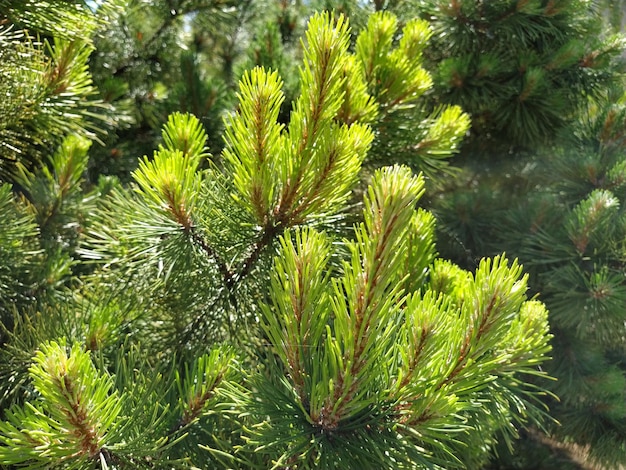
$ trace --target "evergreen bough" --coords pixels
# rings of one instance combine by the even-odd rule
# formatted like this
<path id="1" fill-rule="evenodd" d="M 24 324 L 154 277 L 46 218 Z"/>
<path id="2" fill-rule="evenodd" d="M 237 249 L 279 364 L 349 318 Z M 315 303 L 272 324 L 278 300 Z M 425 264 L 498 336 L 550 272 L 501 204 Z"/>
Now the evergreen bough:
<path id="1" fill-rule="evenodd" d="M 88 60 L 93 49 L 92 37 L 105 20 L 113 7 L 113 3 L 103 4 L 96 15 L 82 2 L 38 2 L 36 8 L 28 1 L 0 1 L 0 93 L 3 98 L 0 104 L 0 179 L 12 182 L 18 167 L 30 170 L 43 165 L 50 149 L 57 147 L 68 134 L 78 134 L 90 139 L 96 139 L 103 134 L 103 128 L 116 122 L 109 109 L 98 97 L 88 67 Z"/>
<path id="2" fill-rule="evenodd" d="M 622 105 L 618 103 L 623 92 L 623 36 L 611 34 L 612 28 L 601 20 L 611 3 L 617 8 L 620 2 L 536 1 L 428 2 L 428 14 L 432 21 L 434 48 L 427 51 L 434 67 L 435 94 L 446 102 L 460 104 L 472 117 L 471 138 L 462 150 L 463 166 L 457 179 L 441 185 L 442 193 L 434 200 L 442 252 L 465 267 L 475 267 L 481 258 L 505 251 L 520 259 L 530 274 L 530 287 L 549 308 L 555 358 L 545 368 L 558 381 L 541 382 L 560 397 L 560 402 L 547 400 L 560 426 L 551 427 L 548 436 L 530 431 L 512 457 L 500 451 L 501 463 L 492 468 L 576 468 L 576 458 L 613 467 L 624 464 L 623 415 L 623 222 L 623 189 L 619 180 L 623 177 Z M 564 456 L 573 448 L 574 458 Z"/>
<path id="3" fill-rule="evenodd" d="M 531 193 L 521 193 L 513 206 L 499 212 L 499 237 L 495 241 L 497 247 L 505 246 L 523 260 L 531 274 L 531 285 L 550 309 L 551 330 L 554 335 L 554 358 L 545 367 L 558 380 L 550 384 L 550 388 L 561 398 L 560 402 L 551 404 L 552 414 L 562 425 L 551 429 L 551 434 L 560 440 L 574 442 L 587 449 L 591 459 L 609 467 L 626 462 L 626 443 L 623 430 L 626 423 L 625 388 L 624 326 L 626 298 L 626 253 L 624 243 L 626 236 L 626 219 L 623 206 L 626 195 L 626 164 L 624 160 L 626 111 L 623 102 L 597 107 L 575 126 L 571 135 L 562 148 L 553 150 L 551 163 L 546 164 L 555 181 L 550 184 L 543 183 L 543 170 L 530 172 L 523 176 L 542 188 Z"/>
<path id="4" fill-rule="evenodd" d="M 205 134 L 196 117 L 173 114 L 163 129 L 163 143 L 151 159 L 143 158 L 129 189 L 104 181 L 99 189 L 106 192 L 71 257 L 81 256 L 94 264 L 43 302 L 14 310 L 14 326 L 7 330 L 0 363 L 3 415 L 0 425 L 0 463 L 27 468 L 188 468 L 192 466 L 239 468 L 350 468 L 477 468 L 498 438 L 509 442 L 521 424 L 540 424 L 545 410 L 536 402 L 542 391 L 525 382 L 550 351 L 546 309 L 525 295 L 527 280 L 518 264 L 502 257 L 482 261 L 475 275 L 435 257 L 433 216 L 415 207 L 425 187 L 423 177 L 400 165 L 376 170 L 363 197 L 362 221 L 351 226 L 345 210 L 363 162 L 375 136 L 369 124 L 379 110 L 367 91 L 368 76 L 348 52 L 348 26 L 345 18 L 319 13 L 309 21 L 300 92 L 286 127 L 276 121 L 282 97 L 279 75 L 259 67 L 246 74 L 240 84 L 238 111 L 226 123 L 225 148 L 220 161 L 207 160 Z M 38 211 L 23 213 L 5 185 L 2 203 L 18 215 L 24 230 L 36 235 Z M 45 173 L 43 181 L 70 181 L 76 188 L 75 170 Z M 13 260 L 22 248 L 9 237 L 0 241 Z M 60 168 L 72 161 L 71 151 L 53 161 Z M 391 84 L 377 96 L 397 97 Z M 400 42 L 398 56 L 412 57 Z M 395 70 L 400 78 L 408 67 Z"/>
<path id="5" fill-rule="evenodd" d="M 434 70 L 436 96 L 445 102 L 459 105 L 471 115 L 473 123 L 471 143 L 475 153 L 503 157 L 509 150 L 534 149 L 547 142 L 585 107 L 588 101 L 604 95 L 607 88 L 614 85 L 624 39 L 603 27 L 601 3 L 582 0 L 496 0 L 492 1 L 460 0 L 451 1 L 429 0 L 420 7 L 421 15 L 429 19 L 434 30 L 432 46 L 429 50 L 429 60 Z"/>

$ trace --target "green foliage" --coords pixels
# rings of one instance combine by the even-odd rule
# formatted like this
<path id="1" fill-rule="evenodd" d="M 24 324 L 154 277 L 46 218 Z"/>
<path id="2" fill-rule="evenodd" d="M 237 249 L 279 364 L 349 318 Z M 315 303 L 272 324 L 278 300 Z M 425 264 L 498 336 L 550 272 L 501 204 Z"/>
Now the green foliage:
<path id="1" fill-rule="evenodd" d="M 420 467 L 463 468 L 484 460 L 484 452 L 464 450 L 464 444 L 479 434 L 487 442 L 495 431 L 515 432 L 509 420 L 537 419 L 532 389 L 526 389 L 518 374 L 535 372 L 549 350 L 545 309 L 538 302 L 525 300 L 525 281 L 519 266 L 502 258 L 484 262 L 474 276 L 449 264 L 431 265 L 433 242 L 425 242 L 420 251 L 432 253 L 405 271 L 416 251 L 411 239 L 432 240 L 431 217 L 413 207 L 423 192 L 423 178 L 412 176 L 408 168 L 394 167 L 377 172 L 364 200 L 364 222 L 355 228 L 355 239 L 346 241 L 348 255 L 336 270 L 330 269 L 332 238 L 309 227 L 285 232 L 270 277 L 270 303 L 262 305 L 264 329 L 279 361 L 269 360 L 262 369 L 248 373 L 246 381 L 237 386 L 233 352 L 218 348 L 192 361 L 174 374 L 134 362 L 139 351 L 125 345 L 108 359 L 116 364 L 112 376 L 77 343 L 69 350 L 55 343 L 41 346 L 29 373 L 37 395 L 34 405 L 12 406 L 1 428 L 5 437 L 2 460 L 35 469 L 38 462 L 63 462 L 84 469 L 99 460 L 104 465 L 144 467 L 149 455 L 176 464 L 185 430 L 206 446 L 207 438 L 191 432 L 213 416 L 233 413 L 238 417 L 208 439 L 210 452 L 245 467 L 256 460 L 260 466 L 280 466 L 288 462 L 305 467 L 343 467 L 357 463 L 385 468 Z M 242 435 L 244 444 L 238 449 L 219 449 L 219 435 L 231 428 Z M 497 395 L 501 407 L 492 410 L 482 396 Z M 402 289 L 408 277 L 423 279 L 412 291 Z M 175 395 L 165 389 L 169 380 L 177 386 Z M 30 438 L 31 428 L 41 430 L 35 443 Z M 490 421 L 478 418 L 489 409 Z M 38 443 L 48 442 L 45 454 Z M 433 270 L 427 281 L 424 270 Z M 18 452 L 31 445 L 32 452 Z"/>
<path id="2" fill-rule="evenodd" d="M 45 245 L 49 248 L 53 248 L 52 244 L 69 245 L 75 245 L 79 229 L 80 211 L 84 196 L 81 189 L 82 179 L 87 167 L 88 159 L 87 153 L 92 142 L 75 135 L 70 135 L 64 141 L 45 167 L 35 174 L 23 169 L 16 179 L 27 201 L 26 206 L 33 214 L 39 228 L 41 237 Z M 59 244 L 59 237 L 64 240 Z"/>
<path id="3" fill-rule="evenodd" d="M 94 79 L 105 101 L 116 107 L 119 122 L 114 134 L 109 134 L 104 147 L 93 154 L 92 179 L 96 181 L 99 173 L 116 176 L 125 181 L 137 165 L 137 156 L 149 153 L 158 145 L 161 127 L 169 114 L 176 111 L 193 113 L 200 119 L 208 134 L 211 152 L 218 155 L 222 147 L 222 118 L 232 109 L 234 90 L 237 80 L 233 73 L 235 64 L 241 62 L 248 40 L 246 30 L 259 17 L 262 6 L 250 1 L 239 2 L 216 0 L 156 0 L 152 1 L 132 0 L 124 2 L 111 18 L 106 29 L 94 39 L 96 50 L 90 62 Z"/>
<path id="4" fill-rule="evenodd" d="M 102 447 L 108 444 L 108 435 L 121 410 L 120 398 L 110 391 L 113 385 L 109 378 L 98 374 L 90 360 L 88 353 L 81 351 L 80 345 L 74 344 L 68 355 L 63 344 L 52 343 L 42 345 L 29 371 L 33 386 L 41 396 L 39 403 L 30 403 L 28 409 L 12 408 L 6 412 L 7 420 L 0 425 L 0 458 L 4 464 L 15 465 L 31 462 L 30 469 L 35 461 L 42 465 L 52 460 L 57 464 L 74 460 L 70 468 L 79 468 L 98 455 Z"/>
<path id="5" fill-rule="evenodd" d="M 361 123 L 344 124 L 335 119 L 342 106 L 342 87 L 351 77 L 342 76 L 343 65 L 347 60 L 347 25 L 340 19 L 335 27 L 329 15 L 312 18 L 305 65 L 301 70 L 303 90 L 295 105 L 289 125 L 285 128 L 277 121 L 282 95 L 277 74 L 257 67 L 241 80 L 238 112 L 228 120 L 225 134 L 226 146 L 222 156 L 226 166 L 224 173 L 211 163 L 204 169 L 206 137 L 195 118 L 173 114 L 163 133 L 164 143 L 150 160 L 145 158 L 133 175 L 136 184 L 131 192 L 116 187 L 98 215 L 99 222 L 90 233 L 88 244 L 83 250 L 85 256 L 98 261 L 106 268 L 122 269 L 141 286 L 136 288 L 145 295 L 163 295 L 164 308 L 176 315 L 170 325 L 176 329 L 171 343 L 186 344 L 189 335 L 199 336 L 192 341 L 202 341 L 203 335 L 225 336 L 225 317 L 238 322 L 252 320 L 255 307 L 249 303 L 264 282 L 251 274 L 271 261 L 268 250 L 283 230 L 302 223 L 325 223 L 336 220 L 337 213 L 345 206 L 372 138 L 371 131 Z M 180 318 L 181 301 L 188 316 Z M 215 324 L 207 330 L 198 326 Z"/>
<path id="6" fill-rule="evenodd" d="M 317 468 L 343 468 L 360 465 L 382 468 L 474 468 L 484 455 L 460 452 L 458 447 L 477 431 L 486 442 L 495 429 L 502 430 L 513 403 L 530 413 L 535 406 L 521 398 L 522 381 L 514 375 L 522 371 L 533 373 L 541 355 L 547 353 L 547 313 L 540 303 L 525 301 L 525 281 L 517 264 L 508 266 L 504 257 L 482 263 L 474 277 L 460 269 L 444 283 L 461 283 L 459 290 L 443 293 L 424 282 L 414 291 L 402 291 L 400 281 L 420 274 L 423 265 L 408 266 L 410 219 L 423 217 L 412 208 L 423 191 L 423 179 L 412 177 L 407 168 L 394 167 L 376 173 L 364 200 L 364 223 L 355 228 L 355 240 L 347 242 L 350 256 L 335 274 L 329 267 L 331 242 L 326 235 L 309 229 L 284 234 L 272 274 L 271 303 L 264 308 L 265 331 L 279 359 L 270 378 L 258 377 L 261 395 L 251 394 L 248 406 L 263 424 L 252 429 L 249 444 L 255 451 L 269 454 L 276 469 L 286 464 Z M 472 417 L 484 404 L 474 399 L 483 392 L 497 394 L 505 406 L 494 412 L 492 425 L 478 428 Z M 441 278 L 434 267 L 433 279 Z"/>
<path id="7" fill-rule="evenodd" d="M 181 80 L 172 86 L 171 90 L 168 94 L 165 107 L 179 112 L 188 113 L 197 116 L 207 133 L 209 149 L 213 154 L 219 154 L 222 144 L 223 121 L 222 116 L 224 110 L 232 107 L 231 98 L 232 94 L 224 82 L 215 77 L 210 80 L 205 79 L 200 59 L 197 54 L 190 52 L 180 56 Z"/>
<path id="8" fill-rule="evenodd" d="M 616 32 L 623 30 L 623 26 L 626 21 L 626 4 L 621 0 L 599 0 L 594 2 L 594 6 L 603 14 L 605 22 L 610 27 Z"/>
<path id="9" fill-rule="evenodd" d="M 149 377 L 137 357 L 137 349 L 122 349 L 118 355 L 114 375 L 110 374 L 98 360 L 94 361 L 91 354 L 76 343 L 70 348 L 63 342 L 45 342 L 36 353 L 28 372 L 37 397 L 23 406 L 14 405 L 6 411 L 6 421 L 0 422 L 0 461 L 5 465 L 29 468 L 43 468 L 51 464 L 65 468 L 104 468 L 121 465 L 125 468 L 150 468 L 154 459 L 160 457 L 178 468 L 184 461 L 168 455 L 168 449 L 180 440 L 183 429 L 187 429 L 212 403 L 211 399 L 223 382 L 233 379 L 230 367 L 234 355 L 225 350 L 216 349 L 198 358 L 184 374 L 176 374 L 180 402 L 170 408 L 167 401 L 169 394 L 164 381 L 166 377 L 158 373 Z M 167 427 L 176 416 L 180 417 L 176 426 Z"/>
<path id="10" fill-rule="evenodd" d="M 363 64 L 369 86 L 373 89 L 381 107 L 393 107 L 402 104 L 407 104 L 420 98 L 423 93 L 432 86 L 432 81 L 428 73 L 422 66 L 422 53 L 432 33 L 427 22 L 416 19 L 408 22 L 403 28 L 401 38 L 396 48 L 392 49 L 394 37 L 397 33 L 397 18 L 392 14 L 383 12 L 371 15 L 367 27 L 357 40 L 356 47 L 357 55 Z M 412 82 L 408 87 L 405 82 Z"/>
<path id="11" fill-rule="evenodd" d="M 18 166 L 30 170 L 40 166 L 50 147 L 55 148 L 68 134 L 76 134 L 92 139 L 102 134 L 102 126 L 111 124 L 115 121 L 108 113 L 109 109 L 97 98 L 88 67 L 88 60 L 93 48 L 89 41 L 97 23 L 97 17 L 85 11 L 85 7 L 68 2 L 44 2 L 36 12 L 26 3 L 6 6 L 4 1 L 0 5 L 0 14 L 8 16 L 0 26 L 0 74 L 3 78 L 0 88 L 3 99 L 0 108 L 0 179 L 10 182 L 14 180 Z M 52 15 L 64 15 L 73 20 L 62 28 L 63 34 L 39 42 L 34 33 L 19 30 L 12 22 L 23 19 L 27 25 L 51 28 L 52 33 L 58 32 L 57 22 L 50 22 Z"/>
<path id="12" fill-rule="evenodd" d="M 594 108 L 567 133 L 560 146 L 524 159 L 516 176 L 497 182 L 497 176 L 511 167 L 502 168 L 481 183 L 491 185 L 492 193 L 479 199 L 474 193 L 465 195 L 474 206 L 469 209 L 464 222 L 475 231 L 482 244 L 479 248 L 467 237 L 464 241 L 478 253 L 486 254 L 504 249 L 521 259 L 531 274 L 530 286 L 549 307 L 551 330 L 554 334 L 554 359 L 546 364 L 546 370 L 559 380 L 546 385 L 560 398 L 560 402 L 550 402 L 552 413 L 562 426 L 550 428 L 552 438 L 588 447 L 589 459 L 608 466 L 624 461 L 623 412 L 624 394 L 620 384 L 624 381 L 624 305 L 626 301 L 624 243 L 626 223 L 623 205 L 625 195 L 623 154 L 625 113 L 623 103 Z M 524 453 L 532 459 L 534 442 L 527 442 Z M 528 464 L 528 458 L 520 455 L 520 459 Z"/>
<path id="13" fill-rule="evenodd" d="M 300 81 L 301 89 L 287 125 L 278 122 L 283 99 L 282 82 L 276 73 L 258 67 L 245 74 L 240 84 L 238 111 L 226 121 L 225 148 L 222 157 L 226 169 L 221 170 L 213 163 L 204 163 L 205 136 L 199 133 L 197 120 L 174 115 L 163 131 L 164 143 L 150 161 L 145 157 L 133 175 L 136 185 L 132 192 L 114 188 L 98 216 L 99 222 L 90 233 L 84 254 L 110 268 L 121 269 L 150 290 L 142 295 L 154 295 L 154 285 L 144 279 L 154 279 L 163 284 L 164 302 L 185 303 L 188 319 L 175 318 L 177 333 L 174 337 L 202 334 L 199 325 L 213 323 L 208 332 L 223 336 L 225 316 L 249 322 L 255 315 L 253 306 L 239 303 L 248 302 L 252 293 L 264 284 L 250 274 L 271 261 L 268 250 L 284 229 L 305 223 L 336 224 L 337 214 L 345 207 L 373 137 L 372 132 L 359 119 L 371 121 L 376 114 L 358 58 L 348 53 L 348 27 L 343 19 L 334 25 L 326 15 L 311 18 Z M 419 93 L 411 94 L 416 82 L 406 79 L 404 83 L 407 96 L 393 106 L 400 106 L 418 98 Z M 441 148 L 449 144 L 436 122 L 428 131 Z M 372 22 L 372 28 L 378 21 L 395 23 L 392 17 L 381 15 Z M 176 144 L 173 134 L 178 132 L 190 141 Z M 205 287 L 190 292 L 191 278 Z M 191 155 L 184 153 L 192 140 L 196 146 Z M 405 51 L 397 53 L 398 61 L 408 60 Z M 403 74 L 410 76 L 409 66 L 405 64 Z M 180 126 L 189 126 L 189 130 L 179 131 Z M 364 59 L 368 53 L 362 51 L 359 56 Z"/>
<path id="14" fill-rule="evenodd" d="M 50 159 L 49 164 L 34 174 L 23 169 L 14 176 L 22 195 L 16 195 L 13 187 L 7 184 L 1 185 L 0 206 L 4 215 L 2 219 L 2 236 L 0 240 L 0 265 L 2 293 L 0 316 L 6 327 L 12 324 L 15 310 L 37 304 L 44 305 L 59 295 L 72 281 L 72 272 L 83 270 L 76 263 L 76 251 L 81 233 L 89 225 L 89 213 L 94 207 L 94 198 L 98 193 L 85 194 L 82 189 L 82 178 L 87 166 L 87 151 L 90 145 L 89 140 L 69 135 Z"/>
<path id="15" fill-rule="evenodd" d="M 146 152 L 157 144 L 158 129 L 171 111 L 184 111 L 194 113 L 207 129 L 210 151 L 217 156 L 223 147 L 221 136 L 222 120 L 232 105 L 238 73 L 258 66 L 279 72 L 284 82 L 283 93 L 286 97 L 276 119 L 285 126 L 290 120 L 291 103 L 297 101 L 298 90 L 307 87 L 297 70 L 297 65 L 306 53 L 297 39 L 313 7 L 282 2 L 246 2 L 231 6 L 229 2 L 189 2 L 180 0 L 168 3 L 166 15 L 160 2 L 152 2 L 148 8 L 131 2 L 113 24 L 92 61 L 97 82 L 106 98 L 133 116 L 128 128 L 117 130 L 118 137 L 109 139 L 106 154 L 100 152 L 95 156 L 96 166 L 104 172 L 125 177 L 122 170 L 135 168 L 134 154 Z M 344 108 L 338 119 L 346 123 L 369 122 L 379 137 L 369 158 L 378 166 L 394 161 L 405 162 L 435 178 L 438 170 L 447 168 L 446 161 L 457 149 L 469 126 L 469 118 L 458 107 L 432 106 L 419 97 L 431 87 L 430 76 L 423 67 L 421 52 L 430 37 L 428 26 L 422 21 L 412 21 L 401 31 L 398 22 L 391 13 L 373 15 L 367 28 L 359 27 L 357 42 L 368 42 L 373 49 L 357 52 L 354 58 L 343 59 L 345 74 L 353 76 L 344 83 Z M 378 31 L 380 27 L 389 29 L 390 41 L 379 44 Z M 380 49 L 376 59 L 376 71 L 363 68 L 375 58 L 376 48 Z M 385 74 L 389 79 L 375 86 L 376 74 Z M 354 101 L 365 97 L 364 90 L 373 96 L 362 102 Z M 408 121 L 419 121 L 421 125 L 408 128 Z M 185 53 L 180 51 L 183 44 L 187 44 Z M 360 8 L 350 8 L 356 15 Z M 121 57 L 118 50 L 126 51 Z"/>
<path id="16" fill-rule="evenodd" d="M 98 16 L 94 15 L 92 9 L 93 5 L 89 5 L 90 1 L 78 0 L 65 1 L 61 3 L 47 0 L 38 1 L 35 10 L 30 0 L 1 0 L 0 5 L 0 13 L 11 23 L 17 24 L 19 27 L 42 32 L 48 35 L 73 41 L 86 39 L 90 41 L 97 29 L 106 25 L 107 15 L 112 14 L 121 2 L 117 0 L 102 2 L 98 2 Z"/>
<path id="17" fill-rule="evenodd" d="M 10 307 L 24 298 L 32 287 L 33 277 L 32 271 L 36 265 L 36 258 L 39 253 L 39 246 L 37 242 L 38 231 L 33 217 L 14 202 L 11 185 L 3 184 L 0 188 L 0 211 L 3 215 L 0 222 L 0 317 L 3 323 L 8 321 Z"/>
<path id="18" fill-rule="evenodd" d="M 469 117 L 457 106 L 438 106 L 435 110 L 429 109 L 423 96 L 432 86 L 431 75 L 425 70 L 423 52 L 432 34 L 432 30 L 426 21 L 415 19 L 408 21 L 401 30 L 400 40 L 396 40 L 399 19 L 389 12 L 378 12 L 370 16 L 367 26 L 358 36 L 356 44 L 356 57 L 369 88 L 379 107 L 379 117 L 374 125 L 378 137 L 371 152 L 375 163 L 384 164 L 392 161 L 405 163 L 423 172 L 430 178 L 441 178 L 442 172 L 448 171 L 447 161 L 457 150 L 470 125 Z"/>
<path id="19" fill-rule="evenodd" d="M 356 38 L 356 53 L 351 53 L 347 18 L 324 12 L 311 17 L 303 45 L 299 85 L 288 119 L 284 119 L 282 80 L 276 72 L 259 66 L 244 74 L 239 86 L 237 109 L 225 120 L 224 149 L 218 158 L 208 154 L 209 137 L 197 117 L 176 112 L 169 117 L 152 158 L 142 157 L 128 187 L 104 177 L 89 199 L 80 189 L 87 165 L 88 142 L 78 136 L 67 137 L 44 169 L 20 172 L 24 197 L 18 200 L 3 187 L 0 201 L 37 249 L 45 246 L 44 263 L 65 269 L 47 269 L 30 305 L 16 305 L 5 328 L 0 359 L 0 399 L 4 405 L 0 425 L 0 463 L 17 467 L 112 468 L 354 468 L 479 468 L 496 442 L 510 443 L 520 426 L 541 424 L 545 410 L 537 401 L 544 391 L 525 381 L 528 375 L 545 375 L 537 369 L 550 350 L 546 310 L 540 302 L 526 298 L 526 279 L 519 264 L 502 256 L 482 261 L 475 274 L 436 258 L 433 215 L 416 207 L 424 192 L 425 179 L 404 165 L 375 170 L 364 194 L 362 216 L 346 213 L 368 151 L 383 143 L 382 123 L 391 126 L 390 118 L 419 119 L 421 130 L 405 142 L 426 142 L 433 158 L 448 157 L 469 123 L 458 108 L 443 108 L 425 121 L 422 99 L 431 82 L 420 64 L 429 30 L 423 21 L 410 21 L 400 31 L 392 14 L 377 13 Z M 134 11 L 138 18 L 155 20 L 147 54 L 193 8 L 227 8 L 221 4 L 180 0 L 164 25 L 151 10 Z M 20 245 L 12 235 L 0 243 L 20 269 Z M 17 286 L 9 263 L 6 277 L 9 290 Z"/>
<path id="20" fill-rule="evenodd" d="M 545 368 L 558 382 L 530 381 L 550 388 L 561 400 L 546 399 L 561 426 L 550 426 L 547 436 L 536 430 L 524 434 L 525 440 L 511 459 L 505 446 L 501 446 L 491 468 L 559 468 L 575 464 L 562 462 L 571 444 L 574 456 L 611 467 L 624 463 L 622 391 L 623 374 L 624 236 L 623 195 L 623 112 L 617 104 L 623 91 L 623 37 L 613 34 L 624 2 L 534 1 L 479 1 L 450 1 L 408 2 L 401 7 L 391 2 L 383 6 L 399 13 L 406 24 L 415 13 L 430 22 L 432 37 L 430 47 L 425 48 L 423 66 L 432 72 L 434 86 L 430 94 L 434 102 L 459 105 L 472 117 L 472 127 L 458 161 L 463 165 L 453 179 L 433 179 L 440 193 L 430 193 L 437 224 L 440 251 L 464 267 L 474 269 L 483 257 L 505 252 L 520 258 L 531 274 L 529 285 L 549 307 L 556 357 Z M 412 120 L 409 125 L 392 127 L 404 135 L 416 126 Z M 479 441 L 472 441 L 472 446 L 484 445 Z"/>
<path id="21" fill-rule="evenodd" d="M 425 3 L 423 13 L 431 22 L 434 30 L 433 47 L 428 53 L 430 65 L 436 70 L 435 77 L 437 96 L 445 102 L 459 105 L 472 116 L 476 148 L 480 152 L 496 151 L 504 155 L 509 148 L 532 148 L 548 140 L 586 105 L 588 99 L 603 95 L 612 82 L 623 45 L 620 37 L 607 35 L 602 23 L 600 11 L 590 7 L 589 2 L 576 0 L 560 1 L 491 1 L 487 3 L 468 0 L 449 2 L 433 0 Z"/>

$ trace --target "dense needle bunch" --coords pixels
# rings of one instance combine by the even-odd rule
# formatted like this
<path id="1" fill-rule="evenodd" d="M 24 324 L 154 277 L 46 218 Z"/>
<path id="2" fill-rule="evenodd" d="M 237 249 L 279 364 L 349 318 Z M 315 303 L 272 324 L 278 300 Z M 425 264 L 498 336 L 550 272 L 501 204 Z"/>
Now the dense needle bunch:
<path id="1" fill-rule="evenodd" d="M 421 13 L 431 21 L 434 29 L 433 48 L 429 50 L 429 58 L 433 67 L 438 98 L 461 106 L 472 116 L 475 149 L 482 153 L 505 155 L 509 149 L 531 149 L 549 140 L 592 98 L 600 97 L 614 81 L 623 44 L 620 36 L 608 34 L 601 21 L 602 8 L 595 3 L 579 0 L 507 0 L 485 1 L 467 0 L 454 1 L 428 0 Z"/>
<path id="2" fill-rule="evenodd" d="M 162 143 L 151 158 L 142 157 L 128 187 L 104 178 L 94 193 L 95 203 L 77 200 L 88 147 L 82 139 L 68 138 L 51 161 L 51 170 L 21 175 L 30 194 L 48 195 L 50 204 L 22 203 L 2 186 L 0 201 L 31 239 L 45 226 L 59 235 L 56 246 L 64 254 L 72 273 L 52 294 L 12 311 L 14 321 L 6 329 L 0 364 L 0 399 L 4 405 L 0 423 L 0 462 L 26 468 L 274 468 L 478 468 L 499 437 L 507 443 L 524 423 L 540 424 L 543 411 L 534 404 L 541 391 L 526 385 L 522 376 L 536 373 L 550 349 L 545 307 L 526 297 L 526 280 L 519 265 L 502 257 L 482 261 L 474 274 L 435 257 L 433 216 L 417 207 L 425 182 L 405 165 L 376 169 L 366 187 L 361 214 L 345 214 L 364 161 L 377 136 L 378 118 L 391 108 L 410 108 L 431 84 L 417 63 L 428 29 L 422 21 L 407 24 L 398 43 L 384 39 L 398 33 L 393 16 L 378 13 L 357 39 L 357 54 L 351 54 L 347 19 L 324 12 L 310 18 L 300 72 L 300 90 L 285 124 L 279 120 L 283 94 L 278 73 L 259 67 L 245 73 L 240 83 L 237 109 L 225 122 L 225 147 L 219 158 L 207 155 L 207 134 L 196 117 L 174 112 L 163 127 Z M 425 127 L 429 148 L 454 147 L 468 119 L 453 112 Z M 0 279 L 11 280 L 11 265 L 21 247 L 10 231 L 0 244 L 12 256 L 0 259 Z M 82 224 L 66 224 L 65 200 L 90 209 Z M 390 61 L 383 57 L 394 43 Z M 17 263 L 23 273 L 29 265 Z"/>
<path id="3" fill-rule="evenodd" d="M 14 2 L 0 1 L 0 94 L 3 98 L 0 104 L 0 181 L 12 181 L 15 175 L 15 166 L 22 166 L 30 170 L 41 165 L 49 150 L 60 144 L 64 136 L 73 133 L 94 139 L 102 135 L 102 127 L 112 124 L 115 119 L 109 113 L 110 109 L 96 97 L 97 90 L 93 85 L 87 62 L 93 50 L 92 36 L 102 24 L 112 5 L 103 5 L 97 16 L 84 5 L 67 2 L 39 2 L 36 13 L 27 2 Z M 48 39 L 40 40 L 38 34 L 49 35 Z M 63 27 L 59 27 L 59 20 L 65 20 Z"/>

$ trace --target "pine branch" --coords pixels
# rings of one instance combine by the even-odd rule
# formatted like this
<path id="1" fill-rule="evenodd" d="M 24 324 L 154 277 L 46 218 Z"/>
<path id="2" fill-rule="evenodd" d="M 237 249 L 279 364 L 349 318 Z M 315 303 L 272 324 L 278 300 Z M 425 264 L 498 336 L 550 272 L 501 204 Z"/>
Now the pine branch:
<path id="1" fill-rule="evenodd" d="M 225 263 L 195 228 L 193 225 L 189 230 L 192 240 L 204 251 L 208 258 L 216 262 L 220 273 L 226 286 L 231 287 L 234 281 L 234 276 Z"/>
<path id="2" fill-rule="evenodd" d="M 421 458 L 427 464 L 456 468 L 470 462 L 457 460 L 458 452 L 443 438 L 458 427 L 468 414 L 467 442 L 485 432 L 515 432 L 508 427 L 509 405 L 516 402 L 536 418 L 534 402 L 519 398 L 519 392 L 533 396 L 514 374 L 533 371 L 549 350 L 545 307 L 525 300 L 525 281 L 516 262 L 510 267 L 503 258 L 483 262 L 475 276 L 446 264 L 434 268 L 431 282 L 441 287 L 441 293 L 426 285 L 412 292 L 404 292 L 400 287 L 414 272 L 402 272 L 407 257 L 415 256 L 415 248 L 405 241 L 418 216 L 413 207 L 422 192 L 423 182 L 404 168 L 391 168 L 376 173 L 365 198 L 364 223 L 356 228 L 355 242 L 348 242 L 351 259 L 345 262 L 336 279 L 331 279 L 328 264 L 331 243 L 323 235 L 311 230 L 285 232 L 271 278 L 271 304 L 263 308 L 265 330 L 281 362 L 272 369 L 277 378 L 254 383 L 263 393 L 247 402 L 260 416 L 269 416 L 266 427 L 249 433 L 256 451 L 280 452 L 280 462 L 299 462 L 306 466 L 328 459 L 343 459 L 354 462 L 366 457 L 385 469 L 390 464 L 375 453 L 377 446 L 398 457 L 398 461 L 414 462 L 410 445 L 421 445 Z M 498 390 L 498 399 L 507 404 L 500 411 L 492 410 L 493 424 L 473 429 L 473 416 L 481 406 L 478 397 L 485 390 Z M 407 441 L 381 440 L 390 425 Z M 342 451 L 327 448 L 336 437 L 341 435 Z M 276 447 L 288 433 L 294 446 Z M 513 386 L 500 388 L 500 380 Z"/>
<path id="3" fill-rule="evenodd" d="M 184 376 L 176 373 L 176 382 L 179 394 L 179 406 L 182 410 L 182 415 L 180 419 L 170 430 L 170 434 L 176 433 L 195 422 L 207 408 L 221 386 L 234 378 L 234 370 L 231 366 L 234 361 L 234 353 L 224 348 L 214 348 L 211 352 L 196 359 L 190 366 L 186 367 Z"/>
<path id="4" fill-rule="evenodd" d="M 99 376 L 90 361 L 88 354 L 81 351 L 78 345 L 74 345 L 68 355 L 64 345 L 53 342 L 43 346 L 36 356 L 34 365 L 29 369 L 34 386 L 41 395 L 39 406 L 31 406 L 24 409 L 13 407 L 7 414 L 8 421 L 0 422 L 0 458 L 4 464 L 23 464 L 33 460 L 45 465 L 46 460 L 52 458 L 57 462 L 84 463 L 98 458 L 107 440 L 107 436 L 121 409 L 119 398 L 114 394 L 109 394 L 112 384 L 107 376 Z"/>
<path id="5" fill-rule="evenodd" d="M 284 232 L 285 228 L 281 226 L 271 225 L 266 227 L 262 230 L 261 235 L 254 244 L 253 244 L 249 253 L 244 259 L 236 275 L 232 276 L 231 284 L 226 284 L 230 287 L 248 276 L 254 268 L 262 253 L 268 247 Z"/>

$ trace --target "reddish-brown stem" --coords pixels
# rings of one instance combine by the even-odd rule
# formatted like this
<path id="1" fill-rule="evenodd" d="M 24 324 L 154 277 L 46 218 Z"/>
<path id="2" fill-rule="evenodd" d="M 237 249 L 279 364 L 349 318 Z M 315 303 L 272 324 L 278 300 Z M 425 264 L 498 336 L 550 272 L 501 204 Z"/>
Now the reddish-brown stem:
<path id="1" fill-rule="evenodd" d="M 82 402 L 82 394 L 79 387 L 75 394 L 75 386 L 70 376 L 65 374 L 55 379 L 58 389 L 69 405 L 70 409 L 62 408 L 64 414 L 73 428 L 72 434 L 79 440 L 80 452 L 93 458 L 100 452 L 99 437 L 94 424 L 90 422 L 87 412 L 87 407 Z"/>

